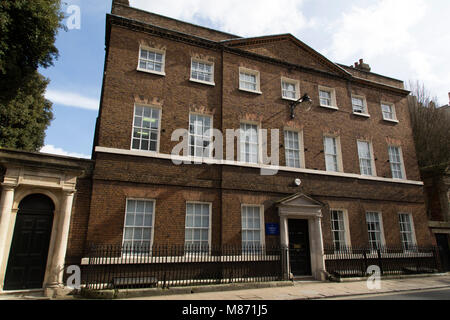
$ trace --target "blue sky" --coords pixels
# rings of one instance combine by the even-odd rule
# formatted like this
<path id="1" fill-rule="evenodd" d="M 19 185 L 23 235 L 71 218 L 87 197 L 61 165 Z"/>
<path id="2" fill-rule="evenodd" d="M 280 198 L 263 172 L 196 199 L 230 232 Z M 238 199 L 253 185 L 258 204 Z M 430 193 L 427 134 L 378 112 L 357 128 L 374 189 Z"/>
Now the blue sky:
<path id="1" fill-rule="evenodd" d="M 255 36 L 284 33 L 290 33 L 335 62 L 350 65 L 362 58 L 371 65 L 372 71 L 406 81 L 421 80 L 430 91 L 443 104 L 448 104 L 450 87 L 450 64 L 448 60 L 450 49 L 450 35 L 448 21 L 450 10 L 450 0 L 281 0 L 223 0 L 219 1 L 203 0 L 182 1 L 178 0 L 151 1 L 146 0 L 130 0 L 131 6 L 185 21 L 243 36 Z M 47 130 L 43 152 L 82 157 L 90 157 L 101 89 L 104 60 L 105 18 L 111 9 L 111 0 L 65 0 L 64 11 L 73 4 L 80 8 L 80 28 L 59 32 L 56 43 L 60 55 L 54 66 L 39 71 L 51 80 L 45 96 L 53 102 L 55 118 Z"/>

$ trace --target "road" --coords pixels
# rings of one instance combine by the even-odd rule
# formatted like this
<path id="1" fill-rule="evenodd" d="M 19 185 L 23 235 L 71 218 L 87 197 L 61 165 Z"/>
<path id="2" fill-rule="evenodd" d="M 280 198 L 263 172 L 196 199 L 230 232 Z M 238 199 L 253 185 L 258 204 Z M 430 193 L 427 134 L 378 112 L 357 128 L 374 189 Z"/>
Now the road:
<path id="1" fill-rule="evenodd" d="M 350 296 L 331 299 L 326 300 L 450 300 L 450 288 L 445 288 L 443 289 L 436 289 L 418 290 L 402 292 L 394 293 L 380 294 L 370 295 Z"/>

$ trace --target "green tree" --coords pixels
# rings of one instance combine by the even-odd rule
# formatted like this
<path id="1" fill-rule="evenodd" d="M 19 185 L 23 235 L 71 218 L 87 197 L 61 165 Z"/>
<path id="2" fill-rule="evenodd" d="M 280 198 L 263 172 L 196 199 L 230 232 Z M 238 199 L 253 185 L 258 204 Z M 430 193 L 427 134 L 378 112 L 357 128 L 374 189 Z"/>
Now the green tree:
<path id="1" fill-rule="evenodd" d="M 1 106 L 0 111 L 0 144 L 1 147 L 18 149 L 30 151 L 37 151 L 44 145 L 45 131 L 53 117 L 51 101 L 46 100 L 44 96 L 48 81 L 36 71 L 33 74 L 29 75 L 22 86 L 18 90 L 15 97 L 5 104 Z"/>
<path id="2" fill-rule="evenodd" d="M 413 132 L 419 167 L 422 169 L 431 168 L 437 173 L 445 171 L 450 162 L 450 116 L 444 109 L 438 108 L 439 104 L 436 97 L 433 98 L 424 85 L 418 82 L 410 82 L 409 87 L 411 94 L 408 100 L 408 105 L 410 113 Z"/>
<path id="3" fill-rule="evenodd" d="M 61 11 L 61 0 L 0 0 L 0 7 L 0 147 L 16 148 L 32 151 L 38 150 L 42 147 L 45 135 L 45 131 L 53 117 L 51 110 L 52 105 L 49 101 L 45 100 L 44 95 L 48 80 L 37 73 L 39 67 L 46 68 L 53 65 L 53 61 L 58 58 L 58 51 L 55 45 L 56 36 L 60 28 L 66 29 L 62 23 L 65 14 Z"/>

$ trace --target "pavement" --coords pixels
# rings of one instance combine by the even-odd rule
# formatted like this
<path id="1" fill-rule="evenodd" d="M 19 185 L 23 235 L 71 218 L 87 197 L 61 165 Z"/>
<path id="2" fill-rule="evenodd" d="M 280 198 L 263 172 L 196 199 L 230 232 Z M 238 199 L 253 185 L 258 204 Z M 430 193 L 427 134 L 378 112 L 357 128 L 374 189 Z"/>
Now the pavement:
<path id="1" fill-rule="evenodd" d="M 367 295 L 367 297 L 384 294 L 435 289 L 450 289 L 450 273 L 424 276 L 413 276 L 390 279 L 381 279 L 379 288 L 372 289 L 368 287 L 366 280 L 354 281 L 336 282 L 307 280 L 301 281 L 294 281 L 287 286 L 285 285 L 281 286 L 273 285 L 267 288 L 251 288 L 235 290 L 217 290 L 210 287 L 204 286 L 195 293 L 173 294 L 166 292 L 162 295 L 141 296 L 130 298 L 123 298 L 120 300 L 299 300 L 341 298 L 356 296 L 362 296 Z M 49 299 L 38 295 L 34 295 L 29 294 L 8 295 L 0 294 L 0 300 L 34 300 Z M 55 299 L 76 300 L 78 297 L 70 296 Z"/>
<path id="2" fill-rule="evenodd" d="M 369 289 L 366 281 L 340 282 L 302 281 L 294 281 L 292 286 L 251 289 L 227 291 L 207 292 L 196 293 L 132 298 L 134 300 L 292 300 L 321 299 L 351 296 L 356 295 L 369 295 L 411 291 L 412 290 L 424 290 L 440 288 L 450 288 L 450 273 L 441 275 L 414 277 L 381 280 L 379 289 Z"/>

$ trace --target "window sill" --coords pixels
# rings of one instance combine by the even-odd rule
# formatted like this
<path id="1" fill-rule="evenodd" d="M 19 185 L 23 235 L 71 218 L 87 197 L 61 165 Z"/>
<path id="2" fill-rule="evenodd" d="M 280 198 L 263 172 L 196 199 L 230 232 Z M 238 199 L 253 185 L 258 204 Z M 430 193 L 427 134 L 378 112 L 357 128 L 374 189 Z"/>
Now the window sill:
<path id="1" fill-rule="evenodd" d="M 282 99 L 284 100 L 293 101 L 297 101 L 300 99 L 297 98 L 293 99 L 295 98 L 283 97 L 282 95 Z"/>
<path id="2" fill-rule="evenodd" d="M 320 105 L 320 107 L 333 110 L 339 110 L 339 108 L 335 106 Z"/>
<path id="3" fill-rule="evenodd" d="M 352 114 L 354 115 L 363 117 L 370 118 L 370 115 L 368 114 L 359 113 L 353 112 Z"/>
<path id="4" fill-rule="evenodd" d="M 210 82 L 194 79 L 192 78 L 188 79 L 192 82 L 194 82 L 207 85 L 211 86 L 215 86 L 215 83 L 214 82 Z"/>
<path id="5" fill-rule="evenodd" d="M 399 121 L 394 119 L 389 119 L 383 118 L 384 121 L 395 123 L 399 123 Z"/>
<path id="6" fill-rule="evenodd" d="M 149 70 L 138 68 L 136 70 L 141 72 L 154 74 L 164 76 L 166 75 L 165 72 L 161 72 Z"/>
<path id="7" fill-rule="evenodd" d="M 262 93 L 261 91 L 257 91 L 241 88 L 238 89 L 241 91 L 252 93 L 261 95 Z"/>

